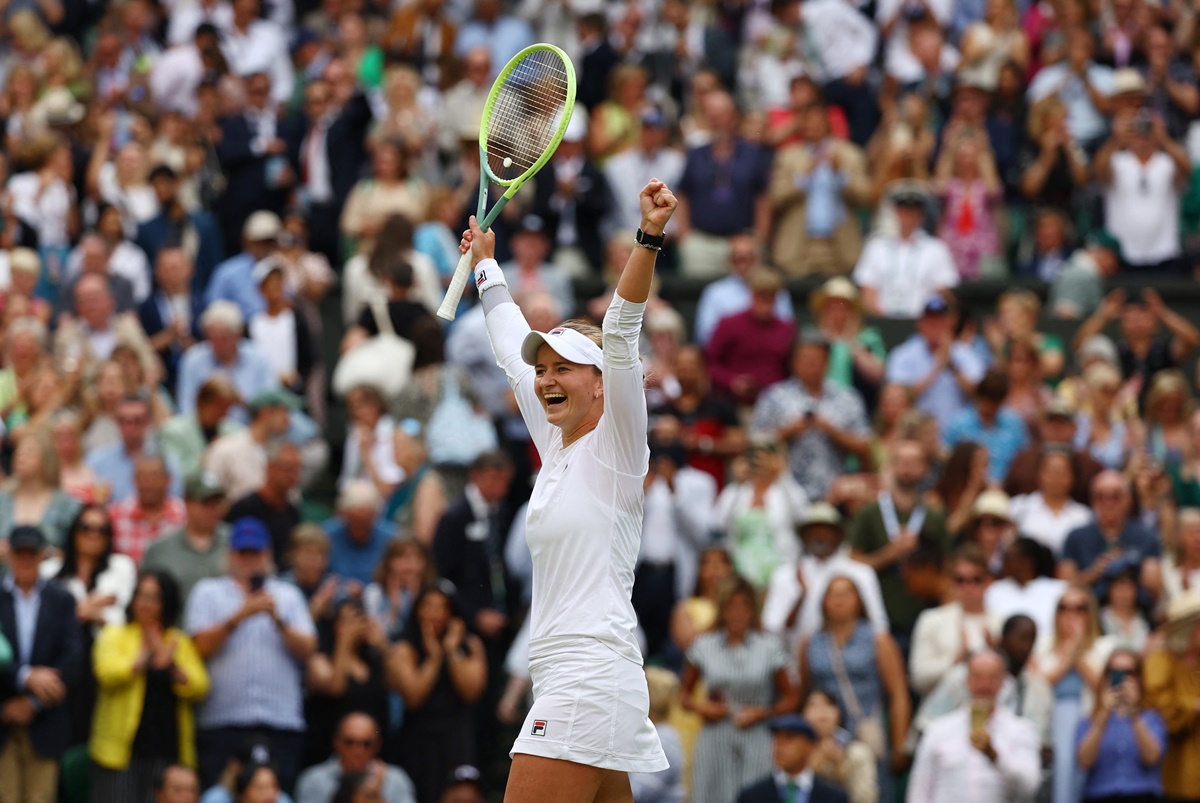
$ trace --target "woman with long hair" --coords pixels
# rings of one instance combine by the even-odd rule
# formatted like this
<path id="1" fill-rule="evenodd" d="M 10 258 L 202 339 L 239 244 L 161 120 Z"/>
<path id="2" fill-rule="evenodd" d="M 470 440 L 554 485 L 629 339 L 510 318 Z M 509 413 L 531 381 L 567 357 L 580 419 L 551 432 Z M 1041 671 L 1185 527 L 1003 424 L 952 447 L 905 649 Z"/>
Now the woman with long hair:
<path id="1" fill-rule="evenodd" d="M 402 637 L 413 609 L 414 604 L 422 589 L 434 584 L 438 577 L 427 546 L 416 538 L 400 536 L 389 542 L 376 569 L 373 581 L 364 588 L 362 597 L 365 613 L 376 622 L 389 641 L 394 643 Z"/>
<path id="2" fill-rule="evenodd" d="M 73 594 L 77 602 L 76 617 L 82 631 L 85 655 L 90 655 L 94 639 L 103 626 L 125 624 L 128 603 L 133 594 L 137 579 L 136 564 L 127 556 L 114 553 L 112 524 L 104 507 L 96 503 L 83 506 L 67 530 L 61 557 L 52 557 L 42 562 L 40 569 L 43 578 L 60 584 Z M 69 690 L 68 699 L 72 728 L 71 744 L 81 744 L 89 738 L 96 694 L 96 679 L 89 664 L 78 680 Z"/>
<path id="3" fill-rule="evenodd" d="M 59 487 L 68 495 L 82 503 L 95 501 L 97 492 L 101 484 L 96 474 L 84 461 L 84 450 L 82 446 L 82 424 L 80 415 L 73 409 L 62 409 L 55 413 L 50 422 L 49 429 L 55 455 L 58 462 L 60 478 Z"/>
<path id="4" fill-rule="evenodd" d="M 1145 398 L 1143 413 L 1143 421 L 1145 428 L 1145 450 L 1148 458 L 1156 465 L 1165 469 L 1179 465 L 1189 450 L 1191 438 L 1190 421 L 1195 406 L 1189 385 L 1182 372 L 1177 369 L 1164 369 L 1154 374 Z"/>
<path id="5" fill-rule="evenodd" d="M 997 217 L 997 205 L 1002 199 L 1003 186 L 997 173 L 995 156 L 988 142 L 986 133 L 970 133 L 953 122 L 947 126 L 940 155 L 935 168 L 935 188 L 943 203 L 943 216 L 938 235 L 948 246 L 962 278 L 969 280 L 982 277 L 990 263 L 1000 255 L 1000 247 Z"/>
<path id="6" fill-rule="evenodd" d="M 495 232 L 483 233 L 473 216 L 459 249 L 471 253 L 479 295 L 497 362 L 504 370 L 542 462 L 528 506 L 526 536 L 533 558 L 530 665 L 535 700 L 514 747 L 506 797 L 512 803 L 553 798 L 565 803 L 629 799 L 628 772 L 658 772 L 668 765 L 648 714 L 649 701 L 631 596 L 642 527 L 645 474 L 649 465 L 648 420 L 639 345 L 643 313 L 653 280 L 655 259 L 678 201 L 663 183 L 653 178 L 638 195 L 643 224 L 601 328 L 570 321 L 545 333 L 532 331 L 512 296 L 494 255 Z"/>
<path id="7" fill-rule="evenodd" d="M 1032 339 L 1023 338 L 1010 341 L 1004 356 L 1004 365 L 1009 381 L 1008 393 L 1002 405 L 1020 415 L 1028 430 L 1033 431 L 1043 416 L 1046 408 L 1053 398 L 1052 390 L 1044 384 L 1042 370 L 1037 349 Z"/>
<path id="8" fill-rule="evenodd" d="M 781 639 L 761 629 L 756 591 L 748 581 L 734 576 L 723 584 L 719 597 L 717 618 L 713 630 L 697 637 L 688 650 L 682 680 L 682 702 L 684 709 L 703 717 L 705 724 L 696 742 L 693 758 L 692 803 L 723 803 L 734 799 L 740 789 L 771 770 L 771 736 L 769 722 L 772 716 L 794 710 L 798 700 L 789 673 L 791 663 Z M 707 699 L 696 699 L 695 691 L 702 680 L 708 690 Z"/>
<path id="9" fill-rule="evenodd" d="M 989 459 L 986 447 L 971 441 L 965 441 L 956 445 L 946 462 L 933 492 L 947 515 L 947 531 L 956 536 L 964 530 L 970 519 L 975 500 L 986 488 Z"/>
<path id="10" fill-rule="evenodd" d="M 1083 376 L 1088 395 L 1088 405 L 1075 416 L 1077 426 L 1074 444 L 1076 450 L 1085 451 L 1106 468 L 1123 470 L 1128 459 L 1134 439 L 1132 425 L 1125 420 L 1118 404 L 1122 383 L 1121 374 L 1114 366 L 1099 361 L 1087 369 Z"/>
<path id="11" fill-rule="evenodd" d="M 399 762 L 412 780 L 420 800 L 435 800 L 445 780 L 456 766 L 474 763 L 476 706 L 487 685 L 487 666 L 483 643 L 478 636 L 469 632 L 461 615 L 452 589 L 440 584 L 426 587 L 413 603 L 412 612 L 402 637 L 392 648 L 389 663 L 390 684 L 404 697 L 405 712 L 396 750 Z"/>
<path id="12" fill-rule="evenodd" d="M 237 775 L 233 787 L 233 803 L 279 803 L 283 799 L 278 774 L 274 767 L 269 764 L 250 763 L 244 766 Z"/>
<path id="13" fill-rule="evenodd" d="M 1163 605 L 1168 605 L 1173 599 L 1190 591 L 1200 590 L 1200 509 L 1190 506 L 1179 509 L 1176 520 L 1177 531 L 1174 541 L 1174 549 L 1166 550 L 1162 562 L 1163 586 Z"/>
<path id="14" fill-rule="evenodd" d="M 387 216 L 382 222 L 371 248 L 362 250 L 347 261 L 343 269 L 342 284 L 342 307 L 343 319 L 348 328 L 358 320 L 374 298 L 389 297 L 389 283 L 397 261 L 408 265 L 412 273 L 410 299 L 419 302 L 428 309 L 435 310 L 440 302 L 441 286 L 434 264 L 429 257 L 413 250 L 414 225 L 411 218 L 404 214 L 396 213 Z"/>
<path id="15" fill-rule="evenodd" d="M 18 438 L 13 456 L 11 478 L 0 487 L 0 537 L 7 538 L 8 533 L 17 525 L 34 525 L 42 529 L 50 545 L 63 548 L 67 530 L 79 511 L 79 503 L 61 489 L 57 457 L 46 434 L 31 430 Z"/>
<path id="16" fill-rule="evenodd" d="M 341 216 L 341 228 L 344 237 L 357 242 L 356 252 L 369 253 L 374 244 L 374 240 L 391 214 L 403 214 L 411 220 L 424 220 L 427 202 L 427 190 L 423 182 L 410 174 L 408 151 L 404 144 L 396 140 L 381 140 L 376 143 L 372 153 L 372 176 L 359 181 L 350 192 Z"/>
<path id="17" fill-rule="evenodd" d="M 890 633 L 876 633 L 866 617 L 861 595 L 855 583 L 847 576 L 834 576 L 826 586 L 822 606 L 823 622 L 821 630 L 802 640 L 799 649 L 799 669 L 802 696 L 813 690 L 822 690 L 835 698 L 842 713 L 845 729 L 870 746 L 884 778 L 889 764 L 893 770 L 901 766 L 906 756 L 905 744 L 911 717 L 911 706 L 902 654 Z M 890 784 L 882 782 L 880 791 L 882 800 L 891 800 Z M 885 713 L 888 730 L 884 731 Z"/>
<path id="18" fill-rule="evenodd" d="M 94 648 L 93 668 L 100 687 L 89 745 L 92 762 L 92 799 L 96 801 L 146 801 L 152 798 L 157 776 L 172 763 L 197 766 L 192 707 L 208 693 L 209 679 L 204 663 L 188 635 L 176 626 L 183 604 L 174 577 L 164 572 L 149 572 L 140 578 L 128 609 L 126 623 L 109 625 L 101 633 Z"/>
<path id="19" fill-rule="evenodd" d="M 1053 775 L 1053 803 L 1076 803 L 1080 792 L 1076 777 L 1076 737 L 1080 722 L 1091 714 L 1094 702 L 1091 690 L 1098 686 L 1105 666 L 1116 644 L 1114 637 L 1102 635 L 1098 602 L 1089 588 L 1074 585 L 1067 588 L 1058 602 L 1049 638 L 1041 641 L 1034 655 L 1036 669 L 1052 687 L 1055 699 L 1052 726 L 1054 752 Z"/>

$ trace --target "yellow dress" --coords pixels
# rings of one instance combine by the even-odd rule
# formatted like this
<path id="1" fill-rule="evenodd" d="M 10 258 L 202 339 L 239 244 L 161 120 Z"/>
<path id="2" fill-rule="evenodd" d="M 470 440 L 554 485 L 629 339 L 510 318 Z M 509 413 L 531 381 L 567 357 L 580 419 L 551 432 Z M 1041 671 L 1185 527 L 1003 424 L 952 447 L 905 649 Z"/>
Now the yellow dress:
<path id="1" fill-rule="evenodd" d="M 1165 795 L 1170 798 L 1192 798 L 1200 791 L 1200 682 L 1200 667 L 1185 666 L 1169 650 L 1159 649 L 1147 656 L 1144 669 L 1145 695 L 1146 702 L 1158 711 L 1167 725 L 1168 737 L 1162 768 L 1162 780 Z"/>
<path id="2" fill-rule="evenodd" d="M 692 780 L 692 757 L 695 744 L 704 722 L 698 714 L 684 710 L 680 701 L 676 700 L 673 704 L 667 721 L 675 728 L 679 735 L 684 759 L 683 778 L 689 794 Z M 717 616 L 717 607 L 714 601 L 699 597 L 693 597 L 683 601 L 684 609 L 698 631 L 707 631 L 715 625 Z M 707 690 L 701 680 L 694 691 L 694 698 L 702 700 L 707 698 Z"/>

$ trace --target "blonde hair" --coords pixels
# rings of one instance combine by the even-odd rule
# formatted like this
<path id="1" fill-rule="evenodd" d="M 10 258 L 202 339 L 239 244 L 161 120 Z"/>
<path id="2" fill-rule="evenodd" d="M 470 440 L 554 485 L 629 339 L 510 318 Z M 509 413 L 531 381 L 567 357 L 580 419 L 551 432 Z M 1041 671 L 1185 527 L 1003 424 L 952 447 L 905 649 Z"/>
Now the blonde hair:
<path id="1" fill-rule="evenodd" d="M 1086 385 L 1089 390 L 1093 391 L 1099 388 L 1103 383 L 1114 382 L 1120 384 L 1121 380 L 1121 375 L 1116 368 L 1107 363 L 1097 363 L 1088 367 L 1084 373 L 1083 377 Z"/>
<path id="2" fill-rule="evenodd" d="M 1182 396 L 1183 403 L 1181 413 L 1184 419 L 1189 418 L 1193 401 L 1187 381 L 1182 372 L 1177 369 L 1167 369 L 1159 371 L 1155 374 L 1145 399 L 1144 408 L 1144 421 L 1148 424 L 1161 423 L 1160 415 L 1162 403 L 1169 397 L 1178 394 Z"/>
<path id="3" fill-rule="evenodd" d="M 603 333 L 601 328 L 587 321 L 580 319 L 571 319 L 559 324 L 563 328 L 570 329 L 576 331 L 585 336 L 597 346 L 603 349 Z"/>
<path id="4" fill-rule="evenodd" d="M 653 723 L 664 720 L 668 717 L 671 708 L 678 695 L 680 687 L 680 682 L 678 678 L 673 672 L 661 667 L 650 666 L 645 669 L 649 700 L 649 717 Z"/>
<path id="5" fill-rule="evenodd" d="M 1055 95 L 1051 95 L 1034 104 L 1029 112 L 1027 127 L 1030 138 L 1036 142 L 1040 140 L 1047 130 L 1048 121 L 1052 113 L 1065 108 L 1061 100 Z"/>
<path id="6" fill-rule="evenodd" d="M 1032 317 L 1036 319 L 1040 313 L 1041 307 L 1041 301 L 1033 291 L 1021 287 L 1004 292 L 997 301 L 997 308 L 1007 303 L 1011 303 L 1019 307 Z"/>
<path id="7" fill-rule="evenodd" d="M 316 547 L 328 554 L 331 547 L 329 536 L 320 525 L 313 523 L 304 523 L 293 528 L 290 534 L 290 551 L 295 552 L 306 547 Z"/>
<path id="8" fill-rule="evenodd" d="M 1083 595 L 1088 610 L 1087 615 L 1087 623 L 1084 636 L 1080 646 L 1081 650 L 1085 651 L 1089 650 L 1102 634 L 1101 627 L 1099 605 L 1096 597 L 1090 588 L 1076 584 L 1071 584 L 1063 593 L 1056 605 L 1061 605 L 1062 601 L 1071 593 Z M 1053 643 L 1057 648 L 1059 636 L 1057 622 L 1057 606 L 1054 626 Z"/>

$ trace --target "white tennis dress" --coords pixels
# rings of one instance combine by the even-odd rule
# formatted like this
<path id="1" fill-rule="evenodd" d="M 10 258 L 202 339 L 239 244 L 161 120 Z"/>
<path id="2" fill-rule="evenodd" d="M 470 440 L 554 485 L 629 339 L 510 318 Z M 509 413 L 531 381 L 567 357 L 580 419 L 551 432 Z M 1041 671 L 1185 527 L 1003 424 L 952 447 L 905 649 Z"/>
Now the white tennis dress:
<path id="1" fill-rule="evenodd" d="M 512 751 L 627 772 L 656 772 L 669 767 L 655 729 L 648 717 L 649 698 L 635 628 L 631 594 L 642 529 L 643 478 L 648 468 L 647 417 L 642 368 L 637 349 L 644 307 L 614 296 L 603 323 L 603 368 L 605 411 L 595 430 L 564 448 L 560 429 L 548 422 L 535 388 L 534 368 L 523 361 L 520 349 L 530 327 L 504 287 L 497 286 L 483 293 L 489 337 L 499 366 L 504 370 L 543 463 L 528 506 L 526 536 L 533 562 L 530 657 L 534 702 Z M 478 269 L 498 270 L 494 260 L 485 260 Z"/>

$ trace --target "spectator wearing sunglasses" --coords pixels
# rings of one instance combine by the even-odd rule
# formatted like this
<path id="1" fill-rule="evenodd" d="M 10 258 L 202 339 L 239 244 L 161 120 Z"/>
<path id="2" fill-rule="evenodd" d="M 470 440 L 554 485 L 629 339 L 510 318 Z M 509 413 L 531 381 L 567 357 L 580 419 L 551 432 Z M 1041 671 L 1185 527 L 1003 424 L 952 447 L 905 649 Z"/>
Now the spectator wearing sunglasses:
<path id="1" fill-rule="evenodd" d="M 385 764 L 378 759 L 381 742 L 378 725 L 372 717 L 364 713 L 349 713 L 340 721 L 333 742 L 333 755 L 326 761 L 308 769 L 300 776 L 296 791 L 296 803 L 324 803 L 333 799 L 344 777 L 356 774 L 365 774 L 383 778 L 379 787 L 380 799 L 393 803 L 416 803 L 413 783 L 401 768 Z"/>
<path id="2" fill-rule="evenodd" d="M 953 601 L 921 613 L 915 624 L 909 661 L 910 685 L 920 695 L 927 695 L 950 669 L 966 660 L 969 655 L 986 647 L 998 637 L 1002 621 L 1000 615 L 985 610 L 984 596 L 991 579 L 986 555 L 980 547 L 968 544 L 957 551 L 949 562 L 949 575 L 953 590 Z"/>

